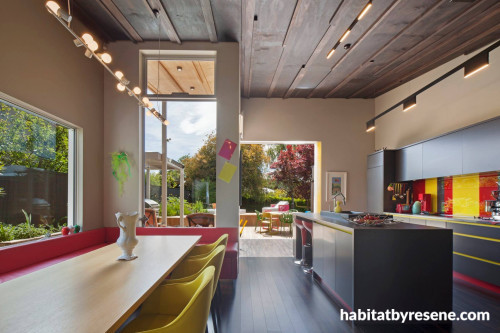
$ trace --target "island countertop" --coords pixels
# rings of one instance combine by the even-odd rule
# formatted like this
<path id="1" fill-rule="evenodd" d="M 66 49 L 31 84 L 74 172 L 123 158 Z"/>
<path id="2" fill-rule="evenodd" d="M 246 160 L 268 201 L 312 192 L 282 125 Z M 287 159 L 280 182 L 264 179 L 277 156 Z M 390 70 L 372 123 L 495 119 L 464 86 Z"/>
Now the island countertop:
<path id="1" fill-rule="evenodd" d="M 340 228 L 348 230 L 352 232 L 352 230 L 398 230 L 419 230 L 440 229 L 435 227 L 422 225 L 413 224 L 401 222 L 390 224 L 385 224 L 382 226 L 362 226 L 352 223 L 345 219 L 341 217 L 336 218 L 316 213 L 298 213 L 295 217 L 313 222 L 320 223 L 326 226 Z"/>

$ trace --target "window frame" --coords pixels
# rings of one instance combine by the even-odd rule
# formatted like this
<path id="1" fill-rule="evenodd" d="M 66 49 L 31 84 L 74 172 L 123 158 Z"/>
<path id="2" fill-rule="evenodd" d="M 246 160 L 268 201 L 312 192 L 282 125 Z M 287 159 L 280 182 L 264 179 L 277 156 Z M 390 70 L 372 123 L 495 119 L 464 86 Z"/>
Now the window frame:
<path id="1" fill-rule="evenodd" d="M 0 91 L 0 102 L 6 102 L 24 111 L 32 114 L 48 121 L 56 123 L 68 129 L 68 208 L 67 225 L 72 226 L 77 224 L 83 227 L 83 178 L 81 171 L 83 166 L 82 164 L 83 158 L 82 153 L 83 129 L 63 119 L 25 102 L 4 93 Z"/>

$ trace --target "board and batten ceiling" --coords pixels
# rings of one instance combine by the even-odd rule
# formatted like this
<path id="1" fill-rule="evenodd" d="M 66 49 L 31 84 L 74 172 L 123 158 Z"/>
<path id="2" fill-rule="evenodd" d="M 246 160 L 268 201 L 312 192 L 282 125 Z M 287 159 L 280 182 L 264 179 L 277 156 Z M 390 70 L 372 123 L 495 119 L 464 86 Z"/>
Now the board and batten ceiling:
<path id="1" fill-rule="evenodd" d="M 159 9 L 160 39 L 180 43 L 187 41 L 238 41 L 241 48 L 241 92 L 243 97 L 314 98 L 371 98 L 376 97 L 463 54 L 467 54 L 500 39 L 500 0 L 372 0 L 373 6 L 363 19 L 356 24 L 349 35 L 330 59 L 326 59 L 327 54 L 367 4 L 368 0 L 72 0 L 72 14 L 80 19 L 104 41 L 130 40 L 136 42 L 158 39 L 158 26 L 154 11 Z"/>

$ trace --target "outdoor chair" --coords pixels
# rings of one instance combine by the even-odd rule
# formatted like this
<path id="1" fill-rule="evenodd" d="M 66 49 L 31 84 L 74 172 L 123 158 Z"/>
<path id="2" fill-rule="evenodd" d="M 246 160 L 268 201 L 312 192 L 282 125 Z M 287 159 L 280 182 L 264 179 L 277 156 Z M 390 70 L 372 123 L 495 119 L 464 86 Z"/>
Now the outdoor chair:
<path id="1" fill-rule="evenodd" d="M 293 220 L 293 216 L 289 211 L 288 213 L 284 213 L 279 217 L 280 221 L 284 229 L 284 226 L 288 224 L 289 228 L 289 232 L 291 236 L 292 234 L 292 228 Z"/>
<path id="2" fill-rule="evenodd" d="M 256 210 L 255 211 L 257 215 L 255 229 L 256 231 L 258 226 L 259 228 L 260 226 L 260 231 L 258 232 L 262 233 L 262 224 L 267 225 L 267 231 L 271 230 L 270 229 L 271 222 L 269 218 L 265 218 L 262 213 Z"/>
<path id="3" fill-rule="evenodd" d="M 195 214 L 190 214 L 186 216 L 190 227 L 214 227 L 215 225 L 215 215 L 213 214 L 201 213 L 193 213 Z"/>

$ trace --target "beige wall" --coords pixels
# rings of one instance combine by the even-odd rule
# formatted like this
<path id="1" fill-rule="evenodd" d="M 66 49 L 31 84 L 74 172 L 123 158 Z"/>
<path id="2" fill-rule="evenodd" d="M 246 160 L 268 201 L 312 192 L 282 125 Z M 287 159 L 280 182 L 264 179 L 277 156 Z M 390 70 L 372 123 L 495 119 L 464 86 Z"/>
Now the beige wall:
<path id="1" fill-rule="evenodd" d="M 140 211 L 144 197 L 142 192 L 143 176 L 141 148 L 142 144 L 142 117 L 136 101 L 125 94 L 117 91 L 116 82 L 111 75 L 105 75 L 104 86 L 104 119 L 105 123 L 104 132 L 104 208 L 103 217 L 105 226 L 115 226 L 114 213 L 118 211 Z M 219 150 L 226 137 L 239 144 L 239 115 L 240 101 L 239 78 L 239 45 L 235 43 L 186 42 L 181 45 L 162 41 L 161 50 L 180 50 L 184 51 L 199 50 L 213 50 L 217 51 L 215 80 L 217 100 L 217 150 Z M 112 69 L 122 70 L 133 86 L 140 84 L 140 50 L 158 50 L 157 42 L 149 42 L 138 44 L 127 42 L 117 42 L 109 45 L 109 51 L 113 58 Z M 217 226 L 226 227 L 237 227 L 239 222 L 238 199 L 239 187 L 238 170 L 230 185 L 217 179 Z M 115 151 L 124 151 L 129 155 L 132 167 L 131 176 L 124 186 L 124 194 L 120 197 L 118 191 L 118 185 L 111 175 L 109 154 Z M 217 173 L 221 170 L 225 160 L 217 156 Z M 238 149 L 233 155 L 231 163 L 238 165 L 239 154 Z"/>
<path id="2" fill-rule="evenodd" d="M 383 147 L 396 148 L 427 139 L 483 121 L 500 115 L 500 48 L 490 52 L 490 66 L 468 78 L 464 79 L 462 70 L 445 79 L 417 97 L 417 107 L 403 114 L 401 106 L 388 114 L 376 120 L 375 141 L 375 148 L 379 149 Z M 463 62 L 473 55 L 459 57 L 375 99 L 375 113 L 379 114 L 385 110 Z"/>
<path id="3" fill-rule="evenodd" d="M 103 150 L 102 146 L 103 136 L 103 70 L 99 64 L 84 57 L 83 50 L 74 47 L 71 36 L 47 11 L 44 6 L 45 1 L 35 0 L 8 0 L 1 3 L 0 36 L 0 92 L 29 104 L 79 127 L 83 135 L 83 228 L 87 230 L 102 227 L 102 217 L 103 197 L 102 188 Z M 81 33 L 85 30 L 75 21 L 73 25 L 76 31 Z"/>
<path id="4" fill-rule="evenodd" d="M 327 209 L 325 175 L 326 171 L 347 171 L 347 202 L 346 209 L 355 210 L 366 210 L 366 163 L 367 155 L 373 152 L 373 134 L 366 134 L 365 122 L 373 116 L 373 100 L 353 99 L 275 99 L 253 98 L 242 100 L 242 111 L 244 115 L 244 122 L 243 141 L 320 141 L 322 146 L 321 181 L 321 187 L 322 209 Z"/>

